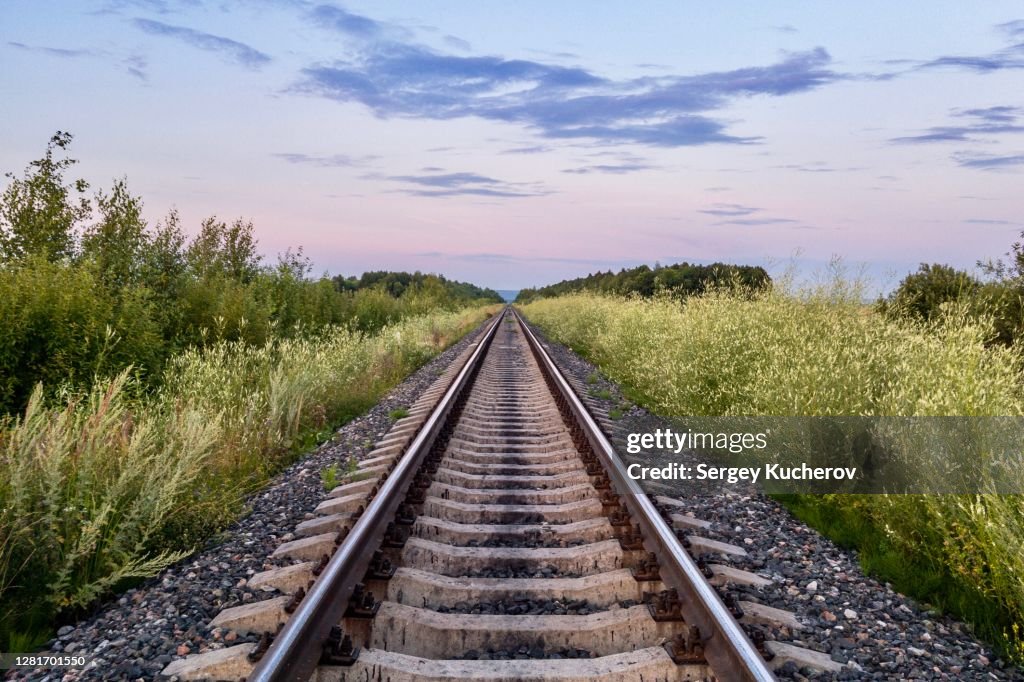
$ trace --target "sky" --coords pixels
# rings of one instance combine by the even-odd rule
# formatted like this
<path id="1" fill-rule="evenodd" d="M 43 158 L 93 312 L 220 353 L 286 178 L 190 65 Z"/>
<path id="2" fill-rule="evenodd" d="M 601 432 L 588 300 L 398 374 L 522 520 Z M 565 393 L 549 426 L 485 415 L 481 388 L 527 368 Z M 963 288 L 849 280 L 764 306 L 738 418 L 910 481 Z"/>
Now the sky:
<path id="1" fill-rule="evenodd" d="M 206 216 L 251 218 L 267 259 L 301 244 L 318 272 L 353 274 L 372 269 L 423 270 L 492 287 L 514 289 L 642 263 L 729 262 L 814 270 L 837 256 L 887 288 L 922 261 L 968 267 L 1006 252 L 1024 227 L 1024 7 L 1018 2 L 636 2 L 632 3 L 415 1 L 323 3 L 294 0 L 100 0 L 96 2 L 0 0 L 0 171 L 20 174 L 57 129 L 72 132 L 77 175 L 102 189 L 124 175 L 153 224 L 174 207 L 193 233 Z"/>

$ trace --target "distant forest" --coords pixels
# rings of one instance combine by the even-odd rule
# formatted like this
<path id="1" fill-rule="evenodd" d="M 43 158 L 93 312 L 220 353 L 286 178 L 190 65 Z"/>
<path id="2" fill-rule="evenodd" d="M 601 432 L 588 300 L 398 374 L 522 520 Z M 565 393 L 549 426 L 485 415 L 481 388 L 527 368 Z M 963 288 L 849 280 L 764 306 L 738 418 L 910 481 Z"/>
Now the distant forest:
<path id="1" fill-rule="evenodd" d="M 365 289 L 375 289 L 387 292 L 393 297 L 399 298 L 406 293 L 436 286 L 443 290 L 447 300 L 470 303 L 485 302 L 501 303 L 503 299 L 499 293 L 492 289 L 479 287 L 473 284 L 446 279 L 443 275 L 425 274 L 418 271 L 414 273 L 385 271 L 371 271 L 363 273 L 361 277 L 350 276 L 346 277 L 339 275 L 332 278 L 337 289 L 342 292 L 349 291 L 353 292 Z"/>
<path id="2" fill-rule="evenodd" d="M 609 270 L 539 288 L 529 288 L 519 291 L 516 303 L 527 303 L 535 299 L 553 297 L 573 292 L 586 291 L 624 295 L 636 293 L 647 298 L 664 289 L 682 296 L 698 294 L 715 285 L 736 282 L 752 288 L 764 288 L 770 286 L 771 278 L 761 266 L 745 266 L 716 263 L 709 265 L 683 263 L 662 266 L 656 263 L 654 268 L 644 265 L 630 269 L 622 269 L 617 274 Z"/>

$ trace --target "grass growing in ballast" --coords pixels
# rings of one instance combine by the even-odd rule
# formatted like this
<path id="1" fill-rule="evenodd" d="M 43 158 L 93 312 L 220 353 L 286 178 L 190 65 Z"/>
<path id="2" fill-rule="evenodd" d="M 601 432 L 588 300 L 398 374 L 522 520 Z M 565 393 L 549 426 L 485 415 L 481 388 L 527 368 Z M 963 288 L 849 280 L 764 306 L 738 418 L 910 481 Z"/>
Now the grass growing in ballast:
<path id="1" fill-rule="evenodd" d="M 890 319 L 865 306 L 861 287 L 840 277 L 816 287 L 798 289 L 783 283 L 766 292 L 719 290 L 681 302 L 669 298 L 631 299 L 579 294 L 535 301 L 523 307 L 525 314 L 555 340 L 566 344 L 598 365 L 609 378 L 621 384 L 634 401 L 661 415 L 1023 415 L 1021 349 L 988 344 L 992 331 L 989 319 L 952 310 L 927 324 Z M 902 591 L 966 619 L 983 636 L 1019 662 L 1024 658 L 1024 501 L 1020 495 L 864 495 L 788 496 L 782 499 L 795 514 L 845 546 L 857 548 L 864 568 Z"/>
<path id="2" fill-rule="evenodd" d="M 48 638 L 56 620 L 80 613 L 101 597 L 137 578 L 150 576 L 184 556 L 239 515 L 244 496 L 297 457 L 301 450 L 328 438 L 333 427 L 366 409 L 409 373 L 482 322 L 497 306 L 413 316 L 370 335 L 339 326 L 313 336 L 269 341 L 259 347 L 230 341 L 184 352 L 171 360 L 157 395 L 134 390 L 129 369 L 111 380 L 99 381 L 86 393 L 48 402 L 38 386 L 23 414 L 0 420 L 0 651 L 22 651 Z"/>

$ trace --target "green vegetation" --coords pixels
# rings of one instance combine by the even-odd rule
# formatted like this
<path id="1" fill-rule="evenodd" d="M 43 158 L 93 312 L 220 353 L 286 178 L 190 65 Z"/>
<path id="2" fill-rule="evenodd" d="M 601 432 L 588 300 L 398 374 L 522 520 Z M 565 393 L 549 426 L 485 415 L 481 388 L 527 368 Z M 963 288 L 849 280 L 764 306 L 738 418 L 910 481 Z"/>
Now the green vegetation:
<path id="1" fill-rule="evenodd" d="M 221 341 L 203 349 L 190 349 L 170 359 L 161 388 L 153 395 L 140 395 L 129 372 L 96 383 L 87 394 L 62 402 L 45 400 L 41 389 L 35 390 L 23 415 L 0 422 L 0 649 L 9 645 L 11 632 L 33 631 L 44 640 L 55 617 L 74 615 L 131 578 L 151 575 L 191 550 L 238 515 L 243 496 L 297 457 L 306 433 L 323 432 L 366 409 L 406 375 L 483 320 L 488 310 L 480 308 L 412 317 L 372 335 L 338 327 L 309 338 L 274 339 L 255 347 L 240 341 Z"/>
<path id="2" fill-rule="evenodd" d="M 321 481 L 325 491 L 330 491 L 338 485 L 338 467 L 337 462 L 328 466 L 322 468 L 320 473 L 321 477 Z"/>
<path id="3" fill-rule="evenodd" d="M 978 262 L 985 281 L 946 265 L 932 264 L 921 264 L 918 271 L 907 276 L 887 299 L 879 301 L 877 309 L 888 317 L 927 321 L 940 316 L 945 308 L 956 307 L 974 318 L 987 320 L 991 324 L 993 332 L 989 342 L 1010 345 L 1021 338 L 1024 333 L 1024 244 L 1014 243 L 1007 256 L 1009 261 Z"/>
<path id="4" fill-rule="evenodd" d="M 814 290 L 792 291 L 785 283 L 761 292 L 716 289 L 682 301 L 664 296 L 651 299 L 608 297 L 587 293 L 536 301 L 524 307 L 525 314 L 553 337 L 593 360 L 609 378 L 621 384 L 635 402 L 663 415 L 1024 415 L 1020 349 L 992 343 L 995 320 L 951 304 L 925 321 L 874 312 L 862 303 L 862 289 L 839 278 Z M 859 552 L 865 567 L 907 592 L 970 620 L 982 634 L 1019 660 L 1024 659 L 1019 629 L 1024 620 L 1024 502 L 1020 495 L 836 495 L 788 497 L 784 500 L 799 516 Z"/>
<path id="5" fill-rule="evenodd" d="M 397 408 L 390 411 L 388 416 L 391 421 L 396 421 L 405 417 L 409 415 L 408 409 L 403 407 L 404 408 Z"/>
<path id="6" fill-rule="evenodd" d="M 771 280 L 764 268 L 753 266 L 739 266 L 716 263 L 709 266 L 684 263 L 662 266 L 656 263 L 653 269 L 645 265 L 630 269 L 622 269 L 618 274 L 610 272 L 591 274 L 586 277 L 568 280 L 537 289 L 531 288 L 520 290 L 516 302 L 522 304 L 538 299 L 580 292 L 624 295 L 633 293 L 646 297 L 652 296 L 659 292 L 668 291 L 680 297 L 698 294 L 726 283 L 736 283 L 748 289 L 762 289 L 770 286 Z"/>
<path id="7" fill-rule="evenodd" d="M 335 427 L 374 404 L 391 387 L 497 310 L 498 294 L 433 275 L 372 272 L 362 278 L 313 279 L 301 250 L 285 253 L 274 266 L 262 265 L 251 222 L 207 219 L 193 239 L 186 239 L 175 212 L 153 228 L 142 217 L 142 202 L 130 194 L 123 179 L 89 199 L 85 182 L 65 179 L 75 162 L 65 156 L 72 137 L 58 132 L 44 154 L 0 193 L 0 651 L 25 650 L 48 638 L 55 623 L 81 614 L 99 599 L 174 562 L 238 517 L 244 497 L 312 445 L 328 438 Z M 321 471 L 324 484 L 337 483 L 341 471 Z"/>
<path id="8" fill-rule="evenodd" d="M 491 289 L 482 288 L 472 284 L 448 280 L 442 276 L 430 274 L 382 271 L 365 272 L 360 278 L 335 276 L 332 280 L 339 291 L 356 292 L 361 290 L 372 289 L 386 292 L 396 299 L 410 293 L 422 295 L 427 294 L 434 290 L 433 297 L 446 299 L 466 304 L 480 301 L 490 303 L 502 303 L 501 295 Z"/>
<path id="9" fill-rule="evenodd" d="M 129 383 L 132 391 L 158 388 L 169 359 L 188 348 L 202 348 L 224 341 L 239 341 L 258 346 L 276 338 L 296 338 L 340 324 L 371 333 L 411 316 L 502 301 L 497 293 L 434 275 L 374 272 L 359 277 L 310 278 L 311 265 L 300 250 L 283 253 L 273 265 L 263 265 L 251 222 L 240 219 L 228 223 L 211 216 L 192 239 L 187 239 L 175 211 L 153 227 L 142 218 L 142 200 L 131 195 L 123 178 L 107 193 L 100 191 L 90 200 L 85 182 L 66 179 L 75 162 L 65 157 L 72 137 L 59 132 L 51 141 L 43 158 L 30 164 L 21 178 L 8 174 L 9 183 L 0 196 L 0 414 L 24 408 L 37 383 L 42 382 L 50 395 L 87 391 L 96 377 L 113 377 L 130 366 L 138 381 Z"/>

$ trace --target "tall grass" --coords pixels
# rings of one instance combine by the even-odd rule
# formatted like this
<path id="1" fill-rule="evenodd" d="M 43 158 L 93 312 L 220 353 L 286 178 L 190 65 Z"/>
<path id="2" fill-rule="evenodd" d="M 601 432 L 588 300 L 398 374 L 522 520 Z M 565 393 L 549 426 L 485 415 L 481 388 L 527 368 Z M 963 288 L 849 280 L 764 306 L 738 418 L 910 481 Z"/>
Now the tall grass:
<path id="1" fill-rule="evenodd" d="M 523 311 L 552 337 L 590 358 L 611 378 L 621 383 L 636 401 L 662 415 L 1023 415 L 1024 411 L 1020 349 L 989 345 L 991 321 L 951 310 L 928 324 L 887 319 L 863 305 L 860 289 L 839 279 L 820 286 L 797 290 L 782 284 L 767 292 L 717 290 L 681 303 L 664 297 L 644 300 L 578 294 L 526 304 Z M 840 540 L 859 549 L 864 566 L 916 596 L 972 620 L 985 635 L 1019 660 L 1024 660 L 1024 502 L 1019 495 L 953 495 L 787 496 L 784 501 L 799 515 Z"/>
<path id="2" fill-rule="evenodd" d="M 130 371 L 97 383 L 88 393 L 48 404 L 38 386 L 23 414 L 0 421 L 0 651 L 29 646 L 46 634 L 56 617 L 75 615 L 128 580 L 152 575 L 191 551 L 197 544 L 237 516 L 244 494 L 295 458 L 298 449 L 328 435 L 332 426 L 362 411 L 407 374 L 481 322 L 493 307 L 412 317 L 370 335 L 336 327 L 312 337 L 269 341 L 256 348 L 239 341 L 222 341 L 201 350 L 191 349 L 171 359 L 159 393 L 149 396 L 132 388 Z"/>

